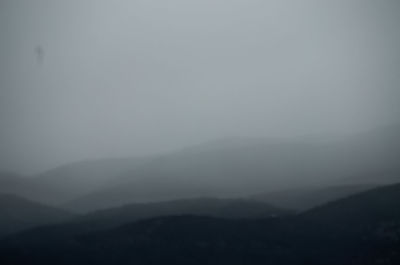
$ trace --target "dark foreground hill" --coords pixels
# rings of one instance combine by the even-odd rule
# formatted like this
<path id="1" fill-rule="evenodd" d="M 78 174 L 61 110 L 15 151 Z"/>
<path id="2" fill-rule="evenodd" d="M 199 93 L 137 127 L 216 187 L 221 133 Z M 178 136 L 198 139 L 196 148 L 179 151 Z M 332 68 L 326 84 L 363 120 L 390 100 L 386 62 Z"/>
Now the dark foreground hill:
<path id="1" fill-rule="evenodd" d="M 20 231 L 32 228 L 33 227 L 65 221 L 71 219 L 73 215 L 63 210 L 58 209 L 27 200 L 13 195 L 4 194 L 0 194 L 0 237 Z"/>
<path id="2" fill-rule="evenodd" d="M 296 216 L 277 218 L 249 219 L 224 219 L 211 217 L 189 216 L 162 217 L 130 223 L 119 227 L 101 230 L 77 229 L 78 225 L 61 225 L 36 229 L 10 237 L 0 242 L 0 264 L 6 264 L 151 264 L 164 264 L 189 265 L 194 264 L 237 265 L 241 264 L 340 265 L 400 264 L 400 185 L 394 185 L 369 191 L 319 207 Z"/>

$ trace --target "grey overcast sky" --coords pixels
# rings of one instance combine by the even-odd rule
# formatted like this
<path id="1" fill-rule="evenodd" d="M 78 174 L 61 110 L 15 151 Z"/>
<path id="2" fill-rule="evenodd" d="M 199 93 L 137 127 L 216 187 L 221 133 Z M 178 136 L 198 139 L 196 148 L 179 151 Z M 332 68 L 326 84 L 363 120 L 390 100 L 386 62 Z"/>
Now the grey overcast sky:
<path id="1" fill-rule="evenodd" d="M 178 149 L 185 146 L 223 137 L 296 137 L 301 135 L 351 133 L 394 121 L 399 114 L 400 54 L 400 24 L 399 20 L 400 2 L 395 0 L 130 0 L 0 0 L 0 167 L 29 173 L 36 172 L 68 162 L 85 159 L 153 154 Z"/>

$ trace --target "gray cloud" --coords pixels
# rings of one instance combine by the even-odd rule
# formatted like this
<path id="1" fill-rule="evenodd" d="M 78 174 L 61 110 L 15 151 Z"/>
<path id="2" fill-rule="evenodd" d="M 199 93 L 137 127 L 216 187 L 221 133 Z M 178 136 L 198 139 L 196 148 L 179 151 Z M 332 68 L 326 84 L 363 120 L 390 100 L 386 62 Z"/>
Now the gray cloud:
<path id="1" fill-rule="evenodd" d="M 252 0 L 170 0 L 104 1 L 2 0 L 0 4 L 1 64 L 0 116 L 1 126 L 0 143 L 2 150 L 0 165 L 6 168 L 30 171 L 40 170 L 73 160 L 114 156 L 141 155 L 163 152 L 212 139 L 224 137 L 291 137 L 308 134 L 331 134 L 363 130 L 395 119 L 398 114 L 400 56 L 398 50 L 400 39 L 397 1 L 348 0 L 330 1 L 302 0 L 272 1 Z M 42 65 L 37 63 L 35 50 L 40 45 L 46 53 Z"/>

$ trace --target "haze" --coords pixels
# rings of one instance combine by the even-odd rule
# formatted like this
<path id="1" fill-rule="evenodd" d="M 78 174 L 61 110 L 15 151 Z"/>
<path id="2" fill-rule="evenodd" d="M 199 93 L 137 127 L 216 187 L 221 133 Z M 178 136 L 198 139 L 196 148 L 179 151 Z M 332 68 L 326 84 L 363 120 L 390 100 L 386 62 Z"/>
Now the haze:
<path id="1" fill-rule="evenodd" d="M 400 9 L 399 1 L 347 0 L 328 1 L 318 0 L 169 0 L 64 1 L 48 0 L 0 0 L 0 147 L 0 168 L 27 173 L 35 173 L 73 161 L 110 157 L 143 156 L 168 152 L 215 139 L 236 137 L 255 138 L 296 138 L 308 135 L 330 137 L 340 134 L 353 134 L 395 121 L 400 113 L 398 106 L 399 92 L 400 35 L 398 16 Z"/>

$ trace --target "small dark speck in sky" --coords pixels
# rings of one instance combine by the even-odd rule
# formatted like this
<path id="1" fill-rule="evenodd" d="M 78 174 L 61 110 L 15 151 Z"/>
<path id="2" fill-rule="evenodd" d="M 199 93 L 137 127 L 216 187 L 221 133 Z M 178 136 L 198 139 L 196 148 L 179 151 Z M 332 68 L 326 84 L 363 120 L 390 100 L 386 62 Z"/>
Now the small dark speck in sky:
<path id="1" fill-rule="evenodd" d="M 43 46 L 37 45 L 35 48 L 36 60 L 39 65 L 42 65 L 44 61 L 44 51 L 42 47 Z"/>

